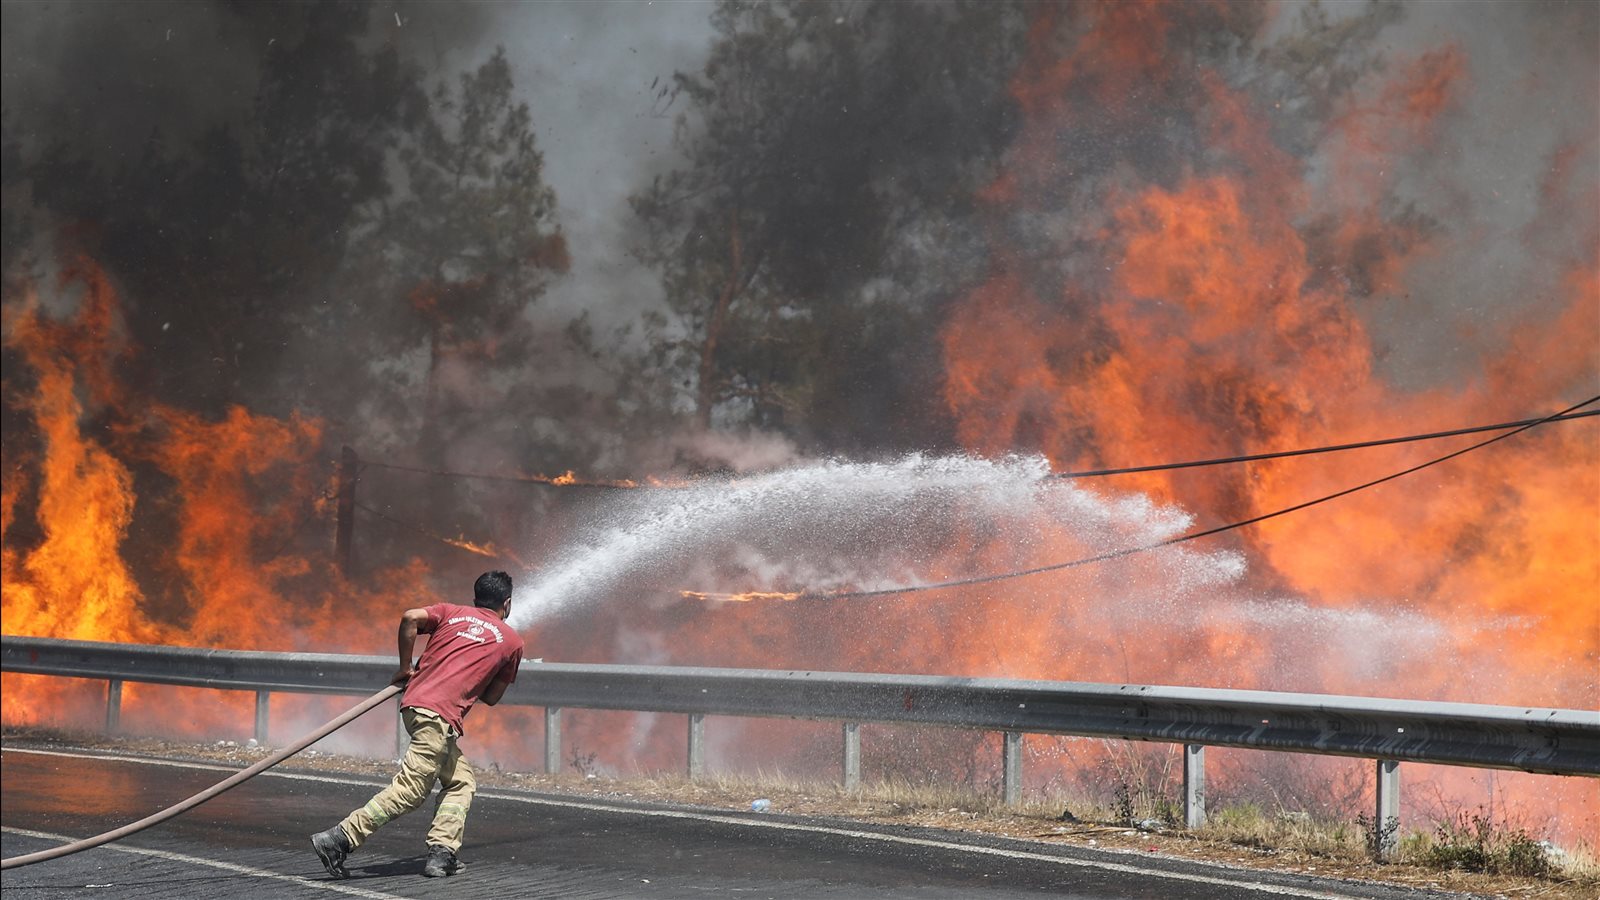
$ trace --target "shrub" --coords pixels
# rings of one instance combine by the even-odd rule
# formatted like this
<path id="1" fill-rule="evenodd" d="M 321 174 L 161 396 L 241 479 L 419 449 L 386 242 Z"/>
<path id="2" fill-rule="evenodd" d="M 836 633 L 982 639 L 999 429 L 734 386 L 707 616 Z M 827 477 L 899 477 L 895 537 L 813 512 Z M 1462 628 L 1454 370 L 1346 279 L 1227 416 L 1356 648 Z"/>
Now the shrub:
<path id="1" fill-rule="evenodd" d="M 1424 864 L 1443 868 L 1495 874 L 1532 877 L 1545 877 L 1553 874 L 1555 868 L 1544 846 L 1521 828 L 1503 822 L 1497 826 L 1490 816 L 1480 810 L 1472 813 L 1460 812 L 1437 826 L 1431 843 L 1422 850 L 1420 860 Z"/>

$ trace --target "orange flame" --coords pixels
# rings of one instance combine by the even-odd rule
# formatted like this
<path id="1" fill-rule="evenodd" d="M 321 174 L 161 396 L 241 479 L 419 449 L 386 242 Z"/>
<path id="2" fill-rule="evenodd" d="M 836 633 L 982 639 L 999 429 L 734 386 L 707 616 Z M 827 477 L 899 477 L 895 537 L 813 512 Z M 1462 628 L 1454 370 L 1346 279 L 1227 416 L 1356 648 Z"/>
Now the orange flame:
<path id="1" fill-rule="evenodd" d="M 38 377 L 32 392 L 23 398 L 38 427 L 44 466 L 35 515 L 42 538 L 29 554 L 20 554 L 7 544 L 4 556 L 4 619 L 7 632 L 90 640 L 113 634 L 130 641 L 154 641 L 163 636 L 164 630 L 144 619 L 137 608 L 142 596 L 119 552 L 132 515 L 131 474 L 107 449 L 85 438 L 80 428 L 85 409 L 75 390 L 73 358 L 79 350 L 113 332 L 110 288 L 102 277 L 90 280 L 77 329 L 56 326 L 43 319 L 32 294 L 18 311 L 7 310 L 6 346 L 17 348 Z M 23 484 L 7 473 L 6 537 L 15 533 L 15 499 Z M 111 391 L 110 381 L 96 366 L 89 366 L 93 399 L 104 400 Z"/>
<path id="2" fill-rule="evenodd" d="M 1552 412 L 1593 393 L 1600 366 L 1600 239 L 1592 130 L 1555 148 L 1520 250 L 1545 267 L 1484 358 L 1459 378 L 1409 384 L 1374 321 L 1426 318 L 1427 267 L 1478 254 L 1486 223 L 1431 222 L 1386 207 L 1403 172 L 1427 167 L 1471 86 L 1465 49 L 1450 43 L 1362 82 L 1323 124 L 1318 170 L 1274 137 L 1276 116 L 1179 45 L 1208 16 L 1215 34 L 1250 31 L 1250 6 L 1151 2 L 1039 8 L 1012 91 L 1024 120 L 1003 168 L 978 196 L 994 228 L 989 275 L 952 306 L 940 335 L 945 367 L 944 397 L 961 446 L 984 457 L 1039 450 L 1061 471 L 1329 444 Z M 1158 595 L 1168 588 L 1135 564 L 1066 571 L 930 595 L 878 598 L 841 615 L 837 604 L 732 604 L 679 623 L 653 620 L 683 658 L 807 665 L 781 649 L 801 644 L 834 667 L 1300 690 L 1590 708 L 1600 689 L 1600 478 L 1592 424 L 1544 426 L 1415 476 L 1211 541 L 1249 559 L 1238 615 L 1194 613 L 1188 632 L 1096 601 L 1097 596 Z M 1244 519 L 1342 489 L 1466 445 L 1466 439 L 1214 469 L 1140 473 L 1093 484 L 1098 491 L 1182 505 L 1205 527 Z M 1286 595 L 1304 603 L 1302 615 L 1332 622 L 1375 616 L 1422 623 L 1441 651 L 1366 658 L 1362 647 L 1276 646 L 1263 624 Z M 977 534 L 952 541 L 948 560 L 921 567 L 961 574 L 1005 571 L 1084 556 L 1070 538 L 1040 540 L 1022 565 L 1002 542 Z M 1572 834 L 1600 816 L 1600 790 L 1564 783 L 1517 798 L 1523 809 L 1551 817 L 1559 805 Z M 1185 116 L 1205 146 L 1176 164 L 1138 169 L 1140 158 Z M 1133 148 L 1105 169 L 1068 164 L 1062 146 L 1097 139 Z M 1473 773 L 1438 775 L 1458 797 Z M 758 598 L 764 594 L 680 593 L 689 599 Z"/>
<path id="3" fill-rule="evenodd" d="M 1139 117 L 1139 111 L 1096 100 L 1093 89 L 1136 73 L 1144 95 L 1172 101 L 1152 52 L 1166 45 L 1171 30 L 1111 28 L 1111 18 L 1148 14 L 1150 6 L 1118 3 L 1074 43 L 1068 30 L 1051 29 L 1017 78 L 1026 120 L 1013 164 L 984 195 L 997 219 L 1034 198 L 1091 194 L 1103 200 L 1104 220 L 1064 241 L 1059 255 L 1076 263 L 1055 286 L 1002 246 L 993 275 L 956 306 L 945 326 L 946 398 L 963 445 L 987 455 L 1022 448 L 1042 450 L 1060 470 L 1306 446 L 1554 410 L 1594 392 L 1600 315 L 1594 181 L 1572 178 L 1570 145 L 1555 151 L 1541 220 L 1575 226 L 1587 241 L 1547 240 L 1559 227 L 1529 228 L 1525 253 L 1548 261 L 1554 302 L 1505 332 L 1506 341 L 1472 376 L 1440 388 L 1407 388 L 1385 367 L 1369 304 L 1407 302 L 1395 295 L 1421 261 L 1474 252 L 1472 229 L 1419 225 L 1381 207 L 1405 164 L 1420 165 L 1467 87 L 1465 52 L 1455 45 L 1430 52 L 1351 96 L 1326 141 L 1327 178 L 1313 181 L 1304 163 L 1278 150 L 1263 115 L 1212 71 L 1197 72 L 1207 157 L 1177 175 L 1140 180 L 1127 170 L 1095 177 L 1058 170 L 1052 150 L 1056 136 L 1105 114 Z M 1449 633 L 1457 660 L 1395 659 L 1379 684 L 1343 653 L 1314 656 L 1307 689 L 1586 708 L 1593 706 L 1600 665 L 1600 477 L 1592 429 L 1542 428 L 1449 463 L 1426 477 L 1346 497 L 1324 512 L 1279 518 L 1235 537 L 1252 559 L 1251 585 L 1265 597 L 1288 590 L 1328 612 L 1372 609 L 1418 615 Z M 1335 462 L 1278 460 L 1225 471 L 1148 473 L 1116 480 L 1107 490 L 1137 490 L 1195 511 L 1208 526 L 1282 508 L 1421 461 L 1441 449 L 1399 446 Z M 1173 683 L 1272 688 L 1281 678 L 1273 653 L 1241 623 L 1216 622 L 1141 665 L 1140 678 Z M 1077 620 L 1070 644 L 1020 653 L 1025 669 L 1107 681 L 1124 677 L 1117 623 Z M 996 586 L 990 592 L 1022 605 L 1030 590 L 1070 593 L 1069 580 L 1046 576 L 1030 587 Z M 1024 624 L 1005 617 L 971 633 L 1010 634 Z M 1600 802 L 1591 790 L 1576 805 L 1592 820 Z M 1495 677 L 1461 679 L 1463 662 Z M 1549 246 L 1578 249 L 1549 259 Z"/>
<path id="4" fill-rule="evenodd" d="M 3 618 L 6 633 L 61 638 L 252 649 L 374 651 L 387 645 L 362 634 L 354 645 L 328 612 L 335 607 L 345 616 L 392 609 L 397 597 L 414 600 L 425 571 L 416 566 L 375 575 L 371 586 L 345 584 L 324 560 L 317 562 L 286 552 L 305 520 L 317 516 L 324 473 L 318 470 L 321 424 L 296 415 L 280 421 L 235 407 L 215 421 L 159 404 L 137 402 L 113 376 L 114 364 L 135 352 L 121 337 L 117 297 L 103 271 L 81 259 L 63 275 L 63 286 L 80 290 L 76 314 L 55 321 L 43 313 L 34 293 L 5 310 L 5 346 L 16 350 L 34 378 L 16 398 L 37 429 L 37 450 L 25 462 L 40 473 L 35 483 L 23 468 L 8 471 L 4 481 Z M 201 692 L 128 684 L 122 697 L 127 716 L 157 718 L 181 734 L 208 734 L 247 719 L 247 698 L 225 692 Z M 98 703 L 95 685 L 4 675 L 6 722 L 64 722 Z M 163 592 L 153 597 L 141 588 L 130 567 L 129 526 L 141 501 L 173 516 L 175 542 L 138 549 Z M 170 482 L 172 490 L 141 498 L 135 489 L 137 469 Z M 90 433 L 83 424 L 92 419 L 110 423 Z M 173 721 L 174 691 L 185 714 Z"/>
<path id="5" fill-rule="evenodd" d="M 803 592 L 752 591 L 735 593 L 705 592 L 686 590 L 679 591 L 681 597 L 692 600 L 741 603 L 757 601 L 792 601 L 808 595 Z"/>
<path id="6" fill-rule="evenodd" d="M 442 538 L 441 540 L 445 543 L 458 548 L 484 557 L 497 558 L 504 556 L 503 552 L 495 548 L 493 544 L 481 544 L 472 542 L 462 537 L 456 538 Z"/>

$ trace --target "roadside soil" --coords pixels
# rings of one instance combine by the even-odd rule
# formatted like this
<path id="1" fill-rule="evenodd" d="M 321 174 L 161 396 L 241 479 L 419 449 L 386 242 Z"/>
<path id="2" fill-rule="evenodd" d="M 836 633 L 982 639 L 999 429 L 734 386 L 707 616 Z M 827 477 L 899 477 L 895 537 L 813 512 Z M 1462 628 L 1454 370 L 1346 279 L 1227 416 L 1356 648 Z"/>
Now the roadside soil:
<path id="1" fill-rule="evenodd" d="M 749 811 L 754 798 L 769 799 L 771 813 L 940 829 L 1128 853 L 1151 854 L 1259 869 L 1510 898 L 1569 898 L 1587 900 L 1600 896 L 1600 878 L 1567 876 L 1543 879 L 1442 870 L 1409 864 L 1346 859 L 1289 848 L 1260 847 L 1201 837 L 1182 830 L 1139 830 L 1116 824 L 985 809 L 971 810 L 884 799 L 869 789 L 854 796 L 828 784 L 803 786 L 713 777 L 692 782 L 680 777 L 642 775 L 627 779 L 568 773 L 553 775 L 504 771 L 493 765 L 474 768 L 480 787 L 529 791 L 587 799 L 610 799 L 677 804 L 709 809 Z M 120 736 L 8 727 L 0 735 L 4 748 L 62 750 L 71 748 L 244 767 L 255 763 L 274 749 L 238 742 L 194 743 L 135 736 Z M 395 761 L 325 754 L 309 749 L 281 764 L 288 771 L 347 774 L 386 778 L 395 772 Z"/>

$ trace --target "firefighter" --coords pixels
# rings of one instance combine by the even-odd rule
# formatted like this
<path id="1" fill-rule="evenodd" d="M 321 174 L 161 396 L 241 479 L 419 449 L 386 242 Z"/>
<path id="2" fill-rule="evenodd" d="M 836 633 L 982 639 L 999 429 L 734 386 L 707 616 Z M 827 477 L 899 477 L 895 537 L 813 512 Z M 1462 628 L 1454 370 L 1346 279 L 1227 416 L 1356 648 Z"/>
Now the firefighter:
<path id="1" fill-rule="evenodd" d="M 389 786 L 331 828 L 310 837 L 314 849 L 331 877 L 346 878 L 345 858 L 387 822 L 423 805 L 437 779 L 441 786 L 434 817 L 426 839 L 429 851 L 422 875 L 433 877 L 453 875 L 465 868 L 458 859 L 467 813 L 477 786 L 471 768 L 458 746 L 465 716 L 479 699 L 493 707 L 515 679 L 525 644 L 506 622 L 511 604 L 512 580 L 503 570 L 483 573 L 474 584 L 474 606 L 444 603 L 404 611 L 397 634 L 400 668 L 391 682 L 406 685 L 401 700 L 401 715 L 410 740 L 400 770 Z M 413 665 L 413 650 L 418 633 L 430 635 L 420 659 Z"/>

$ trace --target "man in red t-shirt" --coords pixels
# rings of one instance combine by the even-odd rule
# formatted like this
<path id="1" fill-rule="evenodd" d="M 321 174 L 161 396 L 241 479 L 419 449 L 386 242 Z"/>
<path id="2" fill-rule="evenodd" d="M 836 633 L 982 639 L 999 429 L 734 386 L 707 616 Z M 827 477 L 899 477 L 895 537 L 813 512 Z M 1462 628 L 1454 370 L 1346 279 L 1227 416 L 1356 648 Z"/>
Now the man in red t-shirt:
<path id="1" fill-rule="evenodd" d="M 312 845 L 328 872 L 337 879 L 347 877 L 344 858 L 387 822 L 420 806 L 431 792 L 435 778 L 442 784 L 435 815 L 427 837 L 429 855 L 422 874 L 431 877 L 453 875 L 463 868 L 456 855 L 461 845 L 465 819 L 477 786 L 471 768 L 457 746 L 465 715 L 479 699 L 493 707 L 516 677 L 524 646 L 520 636 L 504 622 L 509 613 L 512 582 L 507 572 L 495 571 L 482 574 L 474 585 L 475 607 L 444 603 L 406 610 L 402 617 L 398 637 L 400 668 L 392 683 L 407 683 L 401 701 L 401 716 L 411 739 L 401 769 L 390 785 L 329 830 L 311 836 Z M 413 650 L 418 633 L 431 635 L 419 661 L 413 666 Z"/>

